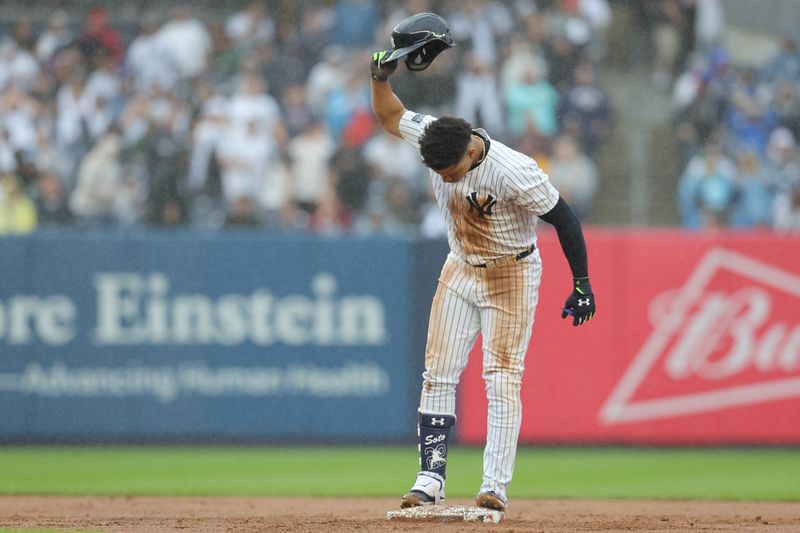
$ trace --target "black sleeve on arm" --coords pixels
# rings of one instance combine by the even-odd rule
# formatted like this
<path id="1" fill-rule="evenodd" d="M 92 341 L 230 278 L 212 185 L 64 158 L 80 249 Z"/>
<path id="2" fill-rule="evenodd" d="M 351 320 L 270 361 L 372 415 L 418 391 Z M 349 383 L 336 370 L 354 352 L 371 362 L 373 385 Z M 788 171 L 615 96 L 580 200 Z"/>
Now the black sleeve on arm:
<path id="1" fill-rule="evenodd" d="M 554 226 L 556 230 L 563 252 L 570 266 L 574 278 L 588 278 L 588 267 L 587 252 L 580 222 L 572 210 L 563 198 L 559 198 L 557 204 L 546 214 L 539 217 Z"/>

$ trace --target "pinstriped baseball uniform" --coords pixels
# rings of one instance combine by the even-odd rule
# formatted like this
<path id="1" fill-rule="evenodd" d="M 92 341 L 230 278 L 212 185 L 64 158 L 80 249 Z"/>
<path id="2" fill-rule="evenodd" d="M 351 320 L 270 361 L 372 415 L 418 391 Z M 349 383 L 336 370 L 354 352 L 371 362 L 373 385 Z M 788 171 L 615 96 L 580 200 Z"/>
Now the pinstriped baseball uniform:
<path id="1" fill-rule="evenodd" d="M 521 416 L 520 385 L 537 302 L 542 269 L 538 250 L 517 261 L 515 256 L 535 245 L 537 217 L 550 211 L 559 199 L 558 193 L 534 160 L 495 141 L 490 141 L 488 151 L 480 164 L 455 183 L 446 183 L 432 170 L 431 177 L 436 198 L 447 224 L 450 251 L 443 267 L 432 305 L 428 332 L 420 407 L 422 413 L 455 414 L 456 388 L 478 334 L 482 332 L 483 370 L 488 402 L 487 441 L 484 453 L 483 480 L 479 493 L 492 491 L 504 498 L 513 473 Z M 434 117 L 405 111 L 399 126 L 403 138 L 419 150 L 419 139 Z M 488 140 L 485 132 L 476 129 L 476 135 Z M 501 259 L 500 264 L 477 267 Z"/>

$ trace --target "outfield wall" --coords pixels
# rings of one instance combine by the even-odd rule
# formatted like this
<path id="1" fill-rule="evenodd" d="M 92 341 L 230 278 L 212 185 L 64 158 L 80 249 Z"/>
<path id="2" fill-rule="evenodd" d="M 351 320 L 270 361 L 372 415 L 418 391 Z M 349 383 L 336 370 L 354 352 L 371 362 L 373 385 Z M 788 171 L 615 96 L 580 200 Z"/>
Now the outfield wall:
<path id="1" fill-rule="evenodd" d="M 524 409 L 521 442 L 530 443 L 741 444 L 800 444 L 800 239 L 768 234 L 690 234 L 672 231 L 595 231 L 587 236 L 593 288 L 597 291 L 598 315 L 586 326 L 574 328 L 560 319 L 559 307 L 566 295 L 564 281 L 570 275 L 554 238 L 540 239 L 540 248 L 545 266 L 542 287 L 523 384 Z M 464 375 L 459 414 L 460 437 L 465 442 L 482 443 L 485 436 L 485 399 L 475 352 Z"/>
<path id="2" fill-rule="evenodd" d="M 416 332 L 424 329 L 411 277 L 415 272 L 425 275 L 428 301 L 437 273 L 414 261 L 424 250 L 404 240 L 335 240 L 243 234 L 146 233 L 137 236 L 57 234 L 0 240 L 0 434 L 6 439 L 214 439 L 390 441 L 406 437 L 414 430 L 416 377 L 421 370 L 411 363 Z"/>
<path id="3" fill-rule="evenodd" d="M 428 310 L 446 245 L 438 241 L 267 236 L 259 233 L 147 233 L 133 235 L 58 233 L 0 239 L 0 440 L 7 441 L 114 440 L 118 441 L 409 442 L 413 437 Z M 544 229 L 538 243 L 544 260 L 544 279 L 523 386 L 524 416 L 521 440 L 526 443 L 745 444 L 800 444 L 800 239 L 767 234 L 691 235 L 675 231 L 587 231 L 593 284 L 597 291 L 599 314 L 590 324 L 576 329 L 560 318 L 560 307 L 569 291 L 569 272 L 554 234 Z M 485 436 L 485 401 L 476 346 L 460 390 L 458 436 L 462 442 L 480 444 Z"/>

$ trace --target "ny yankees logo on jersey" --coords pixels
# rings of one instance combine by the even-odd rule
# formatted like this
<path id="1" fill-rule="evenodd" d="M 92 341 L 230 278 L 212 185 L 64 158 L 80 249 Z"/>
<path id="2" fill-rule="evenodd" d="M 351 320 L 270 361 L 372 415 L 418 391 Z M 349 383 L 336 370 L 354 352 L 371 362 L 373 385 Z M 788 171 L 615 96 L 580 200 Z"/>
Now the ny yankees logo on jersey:
<path id="1" fill-rule="evenodd" d="M 487 195 L 486 199 L 483 203 L 479 203 L 477 195 L 477 192 L 473 192 L 469 195 L 465 197 L 469 203 L 470 207 L 469 209 L 470 213 L 475 209 L 481 218 L 493 214 L 492 209 L 498 201 L 490 194 Z"/>

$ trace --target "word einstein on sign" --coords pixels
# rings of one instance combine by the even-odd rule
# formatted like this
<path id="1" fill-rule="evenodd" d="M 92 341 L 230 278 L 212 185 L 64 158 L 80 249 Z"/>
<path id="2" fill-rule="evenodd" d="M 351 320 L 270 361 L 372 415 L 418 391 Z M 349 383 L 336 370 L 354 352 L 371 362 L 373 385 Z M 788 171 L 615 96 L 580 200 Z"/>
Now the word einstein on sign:
<path id="1" fill-rule="evenodd" d="M 94 288 L 96 292 L 96 323 L 90 339 L 96 345 L 236 345 L 248 342 L 258 345 L 276 344 L 333 346 L 378 345 L 385 343 L 387 336 L 384 304 L 373 295 L 337 295 L 337 280 L 328 273 L 318 273 L 310 280 L 310 294 L 275 295 L 262 287 L 248 294 L 225 294 L 215 297 L 198 293 L 173 293 L 168 276 L 162 273 L 103 272 L 94 275 Z M 17 295 L 0 302 L 0 343 L 23 345 L 39 342 L 49 345 L 66 345 L 78 336 L 78 307 L 67 295 Z"/>

